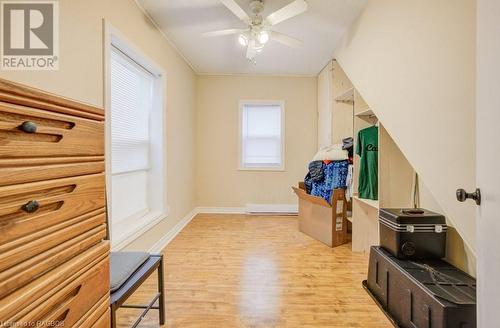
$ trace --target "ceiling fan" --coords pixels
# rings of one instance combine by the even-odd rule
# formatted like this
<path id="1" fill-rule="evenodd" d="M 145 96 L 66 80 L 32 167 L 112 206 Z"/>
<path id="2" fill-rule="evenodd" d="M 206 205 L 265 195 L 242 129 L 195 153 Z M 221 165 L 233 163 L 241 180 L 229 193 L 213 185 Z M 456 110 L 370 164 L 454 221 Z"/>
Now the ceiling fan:
<path id="1" fill-rule="evenodd" d="M 250 2 L 251 17 L 239 6 L 235 0 L 219 0 L 225 6 L 248 26 L 246 29 L 230 29 L 207 32 L 202 35 L 210 37 L 239 34 L 238 40 L 242 47 L 247 47 L 246 58 L 255 63 L 255 58 L 258 53 L 262 51 L 265 45 L 269 40 L 273 40 L 294 48 L 300 47 L 303 43 L 302 41 L 287 35 L 271 30 L 271 27 L 291 18 L 301 14 L 307 10 L 309 4 L 304 0 L 296 0 L 278 10 L 264 18 L 262 15 L 264 8 L 264 0 L 254 0 Z"/>

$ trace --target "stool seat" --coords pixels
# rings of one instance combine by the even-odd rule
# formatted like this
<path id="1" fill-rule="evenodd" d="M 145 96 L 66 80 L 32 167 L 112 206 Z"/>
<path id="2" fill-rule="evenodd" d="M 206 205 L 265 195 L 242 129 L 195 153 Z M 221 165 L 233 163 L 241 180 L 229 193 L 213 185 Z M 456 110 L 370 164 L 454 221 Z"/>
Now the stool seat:
<path id="1" fill-rule="evenodd" d="M 113 292 L 119 289 L 150 256 L 147 252 L 110 252 L 110 291 Z"/>

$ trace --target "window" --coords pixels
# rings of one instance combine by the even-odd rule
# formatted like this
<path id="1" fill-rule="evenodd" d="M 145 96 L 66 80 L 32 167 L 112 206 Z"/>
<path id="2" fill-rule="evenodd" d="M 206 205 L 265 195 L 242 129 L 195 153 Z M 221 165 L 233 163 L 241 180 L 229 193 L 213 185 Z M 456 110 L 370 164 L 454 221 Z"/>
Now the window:
<path id="1" fill-rule="evenodd" d="M 111 219 L 112 245 L 119 249 L 166 216 L 166 201 L 164 195 L 164 156 L 164 131 L 162 97 L 162 77 L 147 66 L 147 61 L 125 47 L 119 47 L 112 42 L 109 53 L 109 90 L 108 129 L 110 156 L 108 160 L 108 179 L 110 186 L 108 194 L 110 207 L 109 213 Z"/>
<path id="2" fill-rule="evenodd" d="M 113 198 L 111 203 L 114 222 L 119 222 L 132 216 L 140 217 L 148 213 L 150 208 L 147 197 L 148 191 L 148 179 L 150 164 L 150 120 L 152 109 L 153 86 L 155 77 L 127 57 L 114 47 L 111 53 L 111 125 L 112 153 L 111 157 L 112 167 L 112 182 Z"/>
<path id="3" fill-rule="evenodd" d="M 243 101 L 240 105 L 240 122 L 241 126 L 240 131 L 241 140 L 240 147 L 240 169 L 271 170 L 284 170 L 284 106 L 283 102 L 277 101 Z"/>
<path id="4" fill-rule="evenodd" d="M 131 172 L 145 172 L 149 169 L 150 119 L 152 108 L 153 86 L 155 77 L 128 58 L 114 47 L 111 56 L 111 102 L 112 160 L 112 175 Z"/>

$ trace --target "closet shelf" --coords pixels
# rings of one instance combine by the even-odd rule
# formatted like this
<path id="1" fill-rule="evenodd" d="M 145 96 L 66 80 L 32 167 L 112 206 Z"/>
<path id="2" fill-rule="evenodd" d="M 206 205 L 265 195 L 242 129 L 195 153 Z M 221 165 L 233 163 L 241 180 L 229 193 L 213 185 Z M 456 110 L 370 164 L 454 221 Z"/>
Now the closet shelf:
<path id="1" fill-rule="evenodd" d="M 355 115 L 355 116 L 360 117 L 366 117 L 364 116 L 372 117 L 376 117 L 376 116 L 372 110 L 370 109 L 366 109 L 368 110 L 365 110 L 356 114 Z"/>
<path id="2" fill-rule="evenodd" d="M 353 104 L 354 102 L 354 88 L 350 88 L 342 94 L 337 97 L 335 97 L 335 101 L 349 104 Z"/>
<path id="3" fill-rule="evenodd" d="M 353 196 L 353 198 L 369 206 L 374 208 L 379 209 L 379 201 L 369 199 L 359 198 L 359 196 Z"/>

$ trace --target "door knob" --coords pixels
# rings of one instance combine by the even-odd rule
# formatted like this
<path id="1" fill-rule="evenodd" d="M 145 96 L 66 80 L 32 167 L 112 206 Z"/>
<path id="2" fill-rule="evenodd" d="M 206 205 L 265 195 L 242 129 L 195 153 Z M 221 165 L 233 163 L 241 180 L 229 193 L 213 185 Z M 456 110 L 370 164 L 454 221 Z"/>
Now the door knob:
<path id="1" fill-rule="evenodd" d="M 471 199 L 475 201 L 477 205 L 480 205 L 481 203 L 481 196 L 480 189 L 477 188 L 473 193 L 468 193 L 463 189 L 457 189 L 456 194 L 457 200 L 461 202 L 465 202 L 467 199 Z"/>

